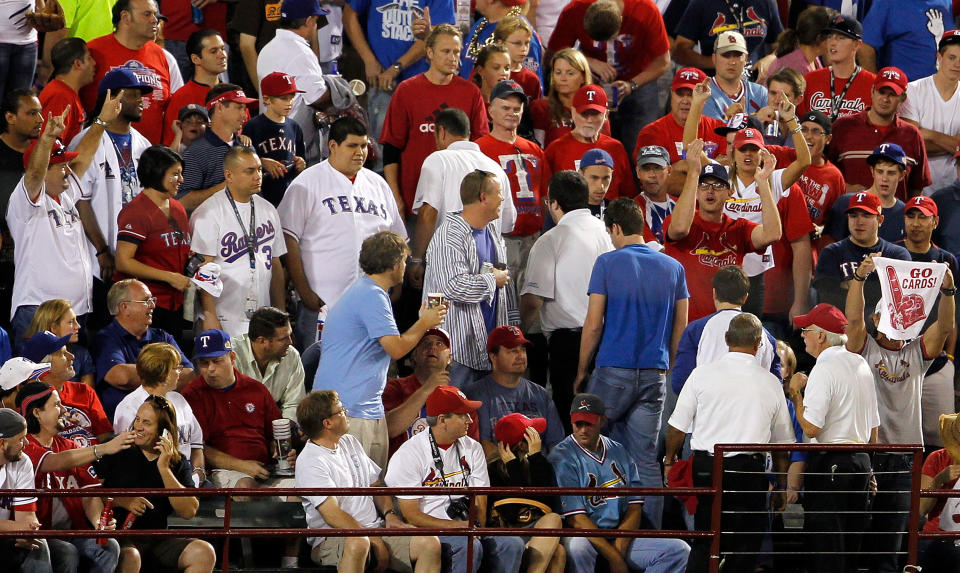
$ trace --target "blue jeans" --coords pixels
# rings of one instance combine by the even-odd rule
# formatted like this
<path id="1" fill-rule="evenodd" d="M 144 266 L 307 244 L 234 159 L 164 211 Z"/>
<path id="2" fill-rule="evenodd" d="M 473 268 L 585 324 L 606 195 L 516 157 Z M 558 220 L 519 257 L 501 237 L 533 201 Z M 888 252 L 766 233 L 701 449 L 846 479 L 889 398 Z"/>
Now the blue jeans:
<path id="1" fill-rule="evenodd" d="M 895 553 L 900 550 L 903 535 L 894 532 L 907 531 L 910 507 L 910 496 L 908 492 L 911 488 L 912 454 L 878 453 L 873 456 L 873 469 L 876 473 L 877 491 L 872 506 L 873 515 L 871 519 L 870 530 L 875 534 L 866 536 L 868 546 L 878 553 L 874 557 L 874 570 L 878 573 L 894 573 L 902 570 L 900 563 L 900 556 Z"/>
<path id="2" fill-rule="evenodd" d="M 442 560 L 442 569 L 443 573 L 465 573 L 467 569 L 466 565 L 467 543 L 467 536 L 440 536 Z M 483 555 L 483 547 L 478 538 L 474 538 L 473 541 L 472 571 L 476 572 L 479 568 L 480 562 Z"/>
<path id="3" fill-rule="evenodd" d="M 467 385 L 488 375 L 491 371 L 478 370 L 462 364 L 453 360 L 449 372 L 449 384 L 457 388 L 462 388 Z"/>
<path id="4" fill-rule="evenodd" d="M 120 546 L 116 539 L 109 538 L 104 546 L 98 545 L 95 538 L 76 538 L 71 540 L 53 539 L 48 540 L 50 547 L 55 570 L 77 571 L 79 566 L 84 566 L 80 569 L 90 573 L 113 573 L 117 566 L 120 553 Z M 66 565 L 72 563 L 70 567 L 61 569 L 61 565 Z"/>
<path id="5" fill-rule="evenodd" d="M 378 142 L 381 134 L 386 112 L 392 97 L 393 92 L 381 90 L 372 86 L 368 86 L 367 107 L 370 137 L 371 141 Z M 377 162 L 373 170 L 381 174 L 383 170 L 382 161 L 382 147 Z"/>
<path id="6" fill-rule="evenodd" d="M 23 45 L 0 43 L 0 96 L 4 96 L 9 92 L 15 89 L 24 89 L 32 87 L 34 78 L 38 52 L 37 43 L 32 43 Z"/>
<path id="7" fill-rule="evenodd" d="M 608 436 L 624 445 L 638 466 L 641 487 L 663 487 L 663 478 L 657 458 L 657 441 L 665 394 L 665 372 L 657 369 L 630 369 L 600 366 L 596 367 L 586 390 L 600 397 L 606 405 L 607 431 Z M 660 529 L 662 521 L 663 498 L 659 496 L 649 496 L 644 501 L 644 513 L 653 528 Z"/>
<path id="8" fill-rule="evenodd" d="M 297 307 L 297 313 L 293 327 L 295 339 L 294 345 L 300 353 L 316 341 L 317 329 L 317 319 L 318 313 L 307 308 L 302 302 L 298 302 Z"/>
<path id="9" fill-rule="evenodd" d="M 629 96 L 621 101 L 611 120 L 612 135 L 623 143 L 630 158 L 634 158 L 634 149 L 638 135 L 642 128 L 651 123 L 663 115 L 659 105 L 657 81 L 655 80 L 640 87 Z"/>
<path id="10" fill-rule="evenodd" d="M 690 551 L 689 545 L 680 539 L 664 538 L 635 538 L 631 542 L 624 560 L 631 570 L 642 570 L 646 573 L 682 573 L 685 569 Z M 587 537 L 565 537 L 561 540 L 567 552 L 567 570 L 573 573 L 593 573 L 596 569 L 597 551 Z"/>
<path id="11" fill-rule="evenodd" d="M 25 557 L 20 564 L 20 573 L 68 573 L 69 570 L 63 567 L 70 567 L 71 563 L 64 563 L 55 570 L 52 566 L 50 548 L 46 539 L 36 539 L 40 547 L 25 553 Z M 14 551 L 20 552 L 24 550 L 16 549 Z M 76 565 L 73 563 L 75 572 Z"/>

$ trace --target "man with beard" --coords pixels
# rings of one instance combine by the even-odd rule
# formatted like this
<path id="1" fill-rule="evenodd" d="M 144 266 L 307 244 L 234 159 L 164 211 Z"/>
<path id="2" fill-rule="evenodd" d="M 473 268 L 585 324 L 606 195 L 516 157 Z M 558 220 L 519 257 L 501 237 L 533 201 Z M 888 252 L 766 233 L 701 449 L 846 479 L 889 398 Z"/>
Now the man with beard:
<path id="1" fill-rule="evenodd" d="M 10 408 L 0 408 L 0 477 L 0 489 L 9 490 L 31 490 L 35 488 L 35 475 L 33 465 L 28 457 L 23 455 L 27 432 L 26 421 L 20 414 Z M 49 547 L 45 539 L 24 539 L 4 538 L 0 543 L 0 554 L 5 556 L 4 560 L 7 565 L 13 564 L 23 573 L 42 573 L 52 571 Z M 19 496 L 10 498 L 0 498 L 0 530 L 15 531 L 36 531 L 41 527 L 36 515 L 37 505 L 37 498 Z"/>
<path id="2" fill-rule="evenodd" d="M 24 385 L 17 399 L 18 406 L 26 415 L 28 434 L 24 453 L 29 456 L 35 468 L 37 489 L 84 489 L 101 486 L 100 482 L 90 464 L 106 455 L 111 455 L 129 447 L 133 441 L 133 432 L 128 430 L 105 444 L 83 447 L 62 435 L 69 425 L 66 418 L 69 414 L 59 392 L 52 386 L 44 382 L 31 382 Z M 97 526 L 104 505 L 101 497 L 64 496 L 38 498 L 37 516 L 42 529 L 91 529 Z M 120 547 L 115 539 L 108 539 L 102 545 L 94 538 L 72 538 L 68 540 L 48 540 L 56 561 L 78 562 L 82 558 L 91 573 L 113 573 L 119 559 Z"/>
<path id="3" fill-rule="evenodd" d="M 902 147 L 908 159 L 906 176 L 896 190 L 896 196 L 903 200 L 915 196 L 932 183 L 924 139 L 918 127 L 898 117 L 898 110 L 906 98 L 908 77 L 901 69 L 890 67 L 879 70 L 871 92 L 871 106 L 863 112 L 840 118 L 834 122 L 832 139 L 827 156 L 843 173 L 848 192 L 856 192 L 870 186 L 872 177 L 866 158 L 873 149 L 884 143 L 896 143 Z"/>
<path id="4" fill-rule="evenodd" d="M 634 197 L 637 193 L 628 155 L 623 144 L 609 136 L 602 134 L 601 129 L 607 119 L 607 97 L 603 88 L 593 83 L 582 87 L 574 94 L 571 115 L 574 125 L 573 130 L 550 144 L 546 150 L 546 156 L 551 172 L 577 169 L 579 159 L 590 149 L 599 148 L 608 152 L 614 159 L 615 169 L 607 198 Z"/>
<path id="5" fill-rule="evenodd" d="M 304 394 L 304 371 L 299 352 L 292 346 L 292 330 L 288 314 L 277 308 L 268 306 L 258 309 L 251 315 L 248 328 L 248 333 L 233 337 L 231 341 L 233 349 L 237 356 L 236 367 L 241 373 L 264 384 L 278 405 L 284 417 L 291 420 L 296 420 L 296 409 Z"/>
<path id="6" fill-rule="evenodd" d="M 116 249 L 117 219 L 120 210 L 141 191 L 136 169 L 141 155 L 151 144 L 131 123 L 141 119 L 143 110 L 143 97 L 154 90 L 151 86 L 144 83 L 130 70 L 119 69 L 107 73 L 100 82 L 96 110 L 104 108 L 108 89 L 121 98 L 120 112 L 114 119 L 104 124 L 95 119 L 69 143 L 71 150 L 75 150 L 84 136 L 92 130 L 101 130 L 91 168 L 81 175 L 80 194 L 77 209 L 90 243 L 89 247 L 91 258 L 97 261 L 98 265 L 94 272 L 105 283 L 111 279 L 114 271 L 114 254 Z"/>

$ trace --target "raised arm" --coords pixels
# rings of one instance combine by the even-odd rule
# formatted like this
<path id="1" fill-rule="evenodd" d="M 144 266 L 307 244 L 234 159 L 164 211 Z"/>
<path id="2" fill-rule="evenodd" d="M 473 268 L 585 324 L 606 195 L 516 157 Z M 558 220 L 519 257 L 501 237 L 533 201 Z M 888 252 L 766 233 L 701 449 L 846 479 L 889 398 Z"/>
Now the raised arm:
<path id="1" fill-rule="evenodd" d="M 932 324 L 923 335 L 922 341 L 925 354 L 927 358 L 933 358 L 940 354 L 949 335 L 953 332 L 955 324 L 955 297 L 947 294 L 942 291 L 955 288 L 954 278 L 948 264 L 941 287 L 941 294 L 938 311 L 937 321 Z"/>
<path id="2" fill-rule="evenodd" d="M 797 159 L 786 167 L 782 175 L 782 188 L 787 189 L 799 179 L 805 169 L 811 164 L 812 160 L 809 148 L 804 137 L 800 130 L 800 126 L 796 116 L 796 108 L 794 104 L 785 98 L 782 98 L 779 105 L 780 116 L 784 121 L 788 128 L 792 130 L 792 141 L 797 154 Z"/>
<path id="3" fill-rule="evenodd" d="M 867 277 L 874 271 L 875 267 L 872 254 L 865 258 L 855 271 L 852 279 L 848 283 L 845 308 L 845 312 L 848 322 L 846 333 L 848 338 L 845 346 L 848 351 L 858 354 L 863 348 L 867 334 L 864 312 L 865 301 L 864 296 L 864 283 Z"/>
<path id="4" fill-rule="evenodd" d="M 687 146 L 688 170 L 681 194 L 670 217 L 671 222 L 667 232 L 667 240 L 680 241 L 689 234 L 695 214 L 698 182 L 701 168 L 701 157 L 703 146 L 703 139 L 694 139 Z"/>
<path id="5" fill-rule="evenodd" d="M 782 229 L 778 211 L 770 186 L 770 177 L 776 167 L 776 158 L 764 149 L 760 149 L 760 157 L 763 165 L 757 172 L 756 177 L 757 191 L 761 199 L 762 213 L 762 224 L 753 229 L 751 237 L 752 243 L 755 249 L 761 249 L 779 240 L 782 233 Z"/>
<path id="6" fill-rule="evenodd" d="M 69 104 L 58 117 L 48 113 L 45 127 L 37 142 L 24 175 L 24 184 L 31 202 L 36 203 L 44 188 L 44 181 L 49 164 L 50 156 L 54 142 L 65 130 L 64 120 L 70 109 Z"/>

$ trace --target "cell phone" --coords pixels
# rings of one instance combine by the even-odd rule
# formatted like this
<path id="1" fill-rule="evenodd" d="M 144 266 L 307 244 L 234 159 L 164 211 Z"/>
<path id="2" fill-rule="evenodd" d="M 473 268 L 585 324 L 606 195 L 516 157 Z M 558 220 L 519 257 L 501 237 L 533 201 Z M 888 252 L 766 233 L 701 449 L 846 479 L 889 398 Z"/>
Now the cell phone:
<path id="1" fill-rule="evenodd" d="M 170 430 L 164 429 L 161 435 L 169 440 L 172 440 L 172 437 L 169 431 Z"/>

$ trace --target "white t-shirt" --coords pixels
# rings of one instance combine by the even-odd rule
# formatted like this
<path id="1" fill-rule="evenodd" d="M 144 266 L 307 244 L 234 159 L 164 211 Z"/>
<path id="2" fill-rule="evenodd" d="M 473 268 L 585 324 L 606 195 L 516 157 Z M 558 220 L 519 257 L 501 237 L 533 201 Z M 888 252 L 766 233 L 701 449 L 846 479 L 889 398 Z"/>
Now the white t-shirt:
<path id="1" fill-rule="evenodd" d="M 718 312 L 708 319 L 703 329 L 697 350 L 696 365 L 702 365 L 716 361 L 729 352 L 729 348 L 726 343 L 725 336 L 731 320 L 743 311 L 732 309 L 727 309 Z M 760 347 L 755 357 L 762 368 L 769 372 L 773 361 L 776 350 L 770 342 L 768 332 L 764 328 Z"/>
<path id="2" fill-rule="evenodd" d="M 4 0 L 0 5 L 0 43 L 16 45 L 27 45 L 37 42 L 37 31 L 27 23 L 24 14 L 35 11 L 35 0 Z"/>
<path id="3" fill-rule="evenodd" d="M 330 62 L 339 58 L 343 50 L 343 11 L 342 6 L 327 2 L 323 2 L 323 8 L 329 12 L 325 17 L 327 24 L 317 30 L 318 50 L 319 61 L 323 63 Z"/>
<path id="4" fill-rule="evenodd" d="M 202 449 L 204 444 L 202 429 L 190 406 L 182 395 L 174 391 L 166 392 L 165 397 L 173 408 L 177 418 L 178 436 L 179 440 L 178 449 L 182 455 L 189 459 L 193 449 Z M 149 396 L 148 392 L 141 386 L 124 397 L 116 407 L 113 424 L 115 433 L 119 433 L 130 429 L 140 407 Z"/>
<path id="5" fill-rule="evenodd" d="M 564 328 L 581 328 L 585 321 L 589 301 L 588 288 L 594 263 L 600 255 L 613 250 L 613 245 L 603 223 L 592 215 L 589 209 L 583 208 L 566 213 L 556 225 L 537 239 L 529 254 L 525 283 L 521 294 L 533 294 L 545 299 L 540 314 L 542 328 L 545 333 Z"/>
<path id="6" fill-rule="evenodd" d="M 746 186 L 738 177 L 737 181 L 739 193 L 731 189 L 731 196 L 724 205 L 724 212 L 732 218 L 744 218 L 755 223 L 762 224 L 762 202 L 757 191 L 756 181 Z M 767 247 L 763 255 L 751 252 L 744 255 L 742 267 L 747 275 L 751 277 L 758 275 L 774 266 L 772 245 Z M 788 195 L 789 191 L 784 190 L 782 180 L 784 169 L 776 169 L 770 176 L 770 186 L 775 206 L 783 196 Z"/>
<path id="7" fill-rule="evenodd" d="M 125 192 L 123 188 L 118 150 L 106 130 L 101 136 L 100 143 L 88 168 L 80 178 L 80 193 L 77 199 L 89 201 L 99 227 L 106 242 L 115 254 L 118 228 L 117 221 L 120 210 L 140 192 L 141 188 L 138 181 Z M 147 139 L 131 126 L 131 158 L 135 170 L 143 152 L 152 145 Z M 88 131 L 89 127 L 79 132 L 69 144 L 70 150 L 75 151 L 80 142 Z M 89 243 L 90 260 L 96 261 L 96 249 Z M 99 265 L 95 265 L 94 276 L 99 277 Z M 110 280 L 110 276 L 103 279 Z"/>
<path id="8" fill-rule="evenodd" d="M 381 468 L 374 463 L 364 451 L 358 439 L 352 435 L 346 434 L 341 437 L 336 449 L 332 450 L 308 441 L 297 458 L 295 469 L 295 488 L 335 488 L 369 487 L 378 481 Z M 382 524 L 371 496 L 344 495 L 335 497 L 341 510 L 350 515 L 365 528 L 378 528 Z M 316 508 L 327 500 L 327 496 L 301 496 L 306 515 L 307 524 L 310 529 L 323 529 L 330 528 Z M 324 537 L 309 538 L 310 544 L 315 547 L 324 541 Z"/>
<path id="9" fill-rule="evenodd" d="M 870 367 L 862 356 L 849 352 L 842 346 L 835 346 L 826 349 L 817 357 L 817 361 L 809 376 L 804 397 L 804 419 L 823 430 L 813 441 L 819 443 L 868 443 L 872 429 L 880 425 L 876 392 Z"/>
<path id="10" fill-rule="evenodd" d="M 78 316 L 92 311 L 92 293 L 93 265 L 89 247 L 75 203 L 77 191 L 75 178 L 71 175 L 67 177 L 71 185 L 56 200 L 47 194 L 43 186 L 35 203 L 31 201 L 22 176 L 10 197 L 6 217 L 10 233 L 17 247 L 14 252 L 15 272 L 11 308 L 11 318 L 19 306 L 38 305 L 50 299 L 68 299 Z"/>
<path id="11" fill-rule="evenodd" d="M 960 134 L 960 86 L 953 94 L 949 100 L 944 101 L 935 85 L 933 75 L 910 82 L 906 91 L 907 98 L 898 111 L 901 117 L 918 123 L 920 127 L 951 135 Z M 927 158 L 933 183 L 924 189 L 924 194 L 929 195 L 932 191 L 949 185 L 957 181 L 957 171 L 952 153 Z"/>
<path id="12" fill-rule="evenodd" d="M 881 423 L 879 430 L 879 441 L 883 443 L 904 444 L 923 443 L 923 436 L 921 416 L 921 392 L 924 375 L 933 361 L 923 356 L 922 338 L 917 338 L 907 343 L 899 350 L 892 350 L 881 347 L 872 336 L 867 335 L 864 347 L 859 353 L 865 358 L 873 373 L 875 382 Z"/>
<path id="13" fill-rule="evenodd" d="M 476 143 L 469 141 L 457 141 L 449 145 L 446 149 L 433 152 L 423 162 L 412 209 L 417 214 L 422 204 L 427 203 L 438 211 L 436 227 L 442 222 L 446 214 L 462 211 L 463 205 L 460 196 L 460 186 L 464 177 L 475 170 L 479 169 L 494 173 L 501 186 L 501 195 L 503 199 L 500 221 L 500 232 L 505 234 L 512 232 L 516 219 L 516 208 L 513 202 L 509 178 L 498 163 L 484 154 Z"/>
<path id="14" fill-rule="evenodd" d="M 20 460 L 0 465 L 0 489 L 13 490 L 31 490 L 36 488 L 34 468 L 30 457 L 22 453 Z M 37 497 L 18 497 L 8 498 L 0 497 L 0 520 L 13 520 L 13 508 L 37 503 Z"/>
<path id="15" fill-rule="evenodd" d="M 368 169 L 361 169 L 352 183 L 347 177 L 329 165 L 329 160 L 308 168 L 295 178 L 286 191 L 278 209 L 284 232 L 298 241 L 305 274 L 311 289 L 331 308 L 345 291 L 361 274 L 358 259 L 362 241 L 379 231 L 390 230 L 406 238 L 407 233 L 392 192 L 384 179 Z"/>
<path id="16" fill-rule="evenodd" d="M 792 443 L 796 441 L 781 384 L 776 377 L 759 365 L 755 356 L 738 352 L 729 352 L 718 360 L 699 366 L 694 369 L 684 385 L 669 423 L 673 427 L 686 433 L 691 433 L 691 448 L 712 453 L 716 443 Z M 727 452 L 727 456 L 735 456 L 743 452 Z"/>
<path id="17" fill-rule="evenodd" d="M 273 260 L 286 254 L 285 240 L 282 235 L 280 217 L 274 206 L 258 195 L 252 196 L 252 201 L 244 203 L 236 202 L 236 213 L 227 195 L 228 190 L 222 190 L 211 196 L 194 211 L 190 219 L 192 238 L 191 249 L 197 253 L 214 257 L 213 261 L 221 266 L 220 277 L 223 283 L 223 292 L 215 301 L 216 312 L 223 330 L 233 337 L 240 336 L 247 333 L 249 322 L 245 312 L 247 298 L 257 299 L 254 308 L 271 305 L 270 290 Z M 250 224 L 251 204 L 254 208 L 257 243 L 255 253 L 256 271 L 252 274 L 246 237 Z"/>
<path id="18" fill-rule="evenodd" d="M 485 456 L 481 445 L 477 441 L 465 436 L 459 439 L 447 449 L 440 449 L 444 475 L 442 481 L 434 462 L 430 445 L 430 431 L 423 431 L 413 436 L 401 445 L 391 458 L 384 479 L 388 487 L 468 487 L 486 487 L 490 485 Z M 423 513 L 439 519 L 450 519 L 445 510 L 451 501 L 449 496 L 428 496 L 406 495 L 396 497 L 400 499 L 420 499 L 420 509 Z"/>

